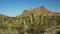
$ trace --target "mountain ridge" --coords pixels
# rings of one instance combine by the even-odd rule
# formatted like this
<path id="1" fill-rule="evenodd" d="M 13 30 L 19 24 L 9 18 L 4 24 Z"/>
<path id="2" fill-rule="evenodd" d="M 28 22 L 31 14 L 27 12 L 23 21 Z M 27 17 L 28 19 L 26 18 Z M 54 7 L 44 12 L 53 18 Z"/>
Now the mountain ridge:
<path id="1" fill-rule="evenodd" d="M 23 17 L 34 11 L 38 12 L 37 13 L 37 15 L 40 15 L 40 13 L 45 13 L 47 15 L 56 16 L 60 16 L 60 13 L 51 11 L 47 9 L 45 8 L 47 7 L 42 6 L 40 7 L 28 10 L 24 10 L 24 12 L 20 15 L 16 16 L 18 17 L 19 16 L 23 16 Z"/>
<path id="2" fill-rule="evenodd" d="M 60 13 L 51 11 L 45 8 L 47 7 L 43 6 L 40 6 L 42 7 L 39 7 L 27 10 L 24 10 L 22 14 L 16 16 L 16 17 L 25 16 L 30 13 L 34 11 L 36 11 L 38 14 L 39 16 L 41 11 L 42 14 L 42 12 L 48 15 L 60 16 Z M 4 16 L 9 17 L 11 16 L 3 15 L 5 14 L 0 14 L 0 16 Z"/>

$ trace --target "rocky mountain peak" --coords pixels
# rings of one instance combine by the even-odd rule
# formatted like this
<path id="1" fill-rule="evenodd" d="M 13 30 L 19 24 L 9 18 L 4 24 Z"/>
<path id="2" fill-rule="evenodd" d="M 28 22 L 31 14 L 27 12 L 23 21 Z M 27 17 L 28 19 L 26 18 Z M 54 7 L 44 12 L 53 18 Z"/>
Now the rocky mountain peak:
<path id="1" fill-rule="evenodd" d="M 53 16 L 51 15 L 56 16 L 54 15 L 59 16 L 60 16 L 60 14 L 49 10 L 48 9 L 47 10 L 45 6 L 41 6 L 33 9 L 28 10 L 24 10 L 24 12 L 20 15 L 17 16 L 25 16 L 31 13 L 32 12 L 36 11 L 36 12 L 38 16 L 42 14 L 43 13 L 47 15 L 49 15 Z"/>

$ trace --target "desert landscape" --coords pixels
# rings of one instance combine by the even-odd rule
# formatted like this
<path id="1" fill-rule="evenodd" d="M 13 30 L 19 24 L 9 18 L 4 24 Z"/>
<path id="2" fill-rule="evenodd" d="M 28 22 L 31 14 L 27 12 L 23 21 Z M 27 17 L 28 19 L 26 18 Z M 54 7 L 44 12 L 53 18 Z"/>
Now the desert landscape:
<path id="1" fill-rule="evenodd" d="M 47 9 L 43 6 L 40 6 L 42 7 L 32 9 L 30 10 L 24 10 L 24 12 L 22 14 L 15 17 L 11 17 L 1 14 L 0 15 L 0 34 L 58 34 L 59 31 L 60 33 L 60 13 L 54 12 L 51 11 Z"/>
<path id="2" fill-rule="evenodd" d="M 0 34 L 60 34 L 60 0 L 0 0 Z"/>

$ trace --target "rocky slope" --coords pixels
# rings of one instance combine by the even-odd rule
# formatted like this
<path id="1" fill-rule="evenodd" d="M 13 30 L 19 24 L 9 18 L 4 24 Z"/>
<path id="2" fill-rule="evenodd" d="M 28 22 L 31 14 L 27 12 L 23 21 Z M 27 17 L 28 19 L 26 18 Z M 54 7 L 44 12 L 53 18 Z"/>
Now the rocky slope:
<path id="1" fill-rule="evenodd" d="M 16 17 L 21 16 L 25 16 L 35 11 L 36 11 L 37 15 L 40 16 L 41 14 L 42 13 L 47 15 L 48 17 L 48 15 L 55 16 L 60 16 L 60 13 L 54 12 L 47 9 L 43 6 L 40 7 L 28 10 L 24 10 L 24 12 L 20 15 L 19 15 Z"/>

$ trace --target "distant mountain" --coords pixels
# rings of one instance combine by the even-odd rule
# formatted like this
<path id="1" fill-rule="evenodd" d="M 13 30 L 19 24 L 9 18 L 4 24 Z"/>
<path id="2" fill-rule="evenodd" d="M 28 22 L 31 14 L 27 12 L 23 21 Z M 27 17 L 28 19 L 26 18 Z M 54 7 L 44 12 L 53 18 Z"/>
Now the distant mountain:
<path id="1" fill-rule="evenodd" d="M 33 13 L 35 11 L 39 17 L 42 13 L 47 15 L 48 17 L 48 15 L 55 16 L 60 16 L 60 13 L 51 11 L 47 9 L 45 8 L 47 7 L 42 6 L 41 7 L 33 8 L 35 9 L 24 10 L 25 11 L 21 14 L 15 17 L 18 17 L 23 16 L 23 17 L 30 14 L 31 13 Z M 0 13 L 0 18 L 3 17 L 10 17 L 2 14 L 1 14 Z"/>
<path id="2" fill-rule="evenodd" d="M 24 17 L 25 16 L 35 11 L 36 11 L 36 12 L 38 16 L 42 14 L 42 13 L 47 15 L 56 16 L 60 16 L 60 13 L 54 12 L 47 9 L 43 6 L 40 7 L 28 10 L 24 10 L 23 14 L 17 16 L 17 17 L 22 16 Z"/>

